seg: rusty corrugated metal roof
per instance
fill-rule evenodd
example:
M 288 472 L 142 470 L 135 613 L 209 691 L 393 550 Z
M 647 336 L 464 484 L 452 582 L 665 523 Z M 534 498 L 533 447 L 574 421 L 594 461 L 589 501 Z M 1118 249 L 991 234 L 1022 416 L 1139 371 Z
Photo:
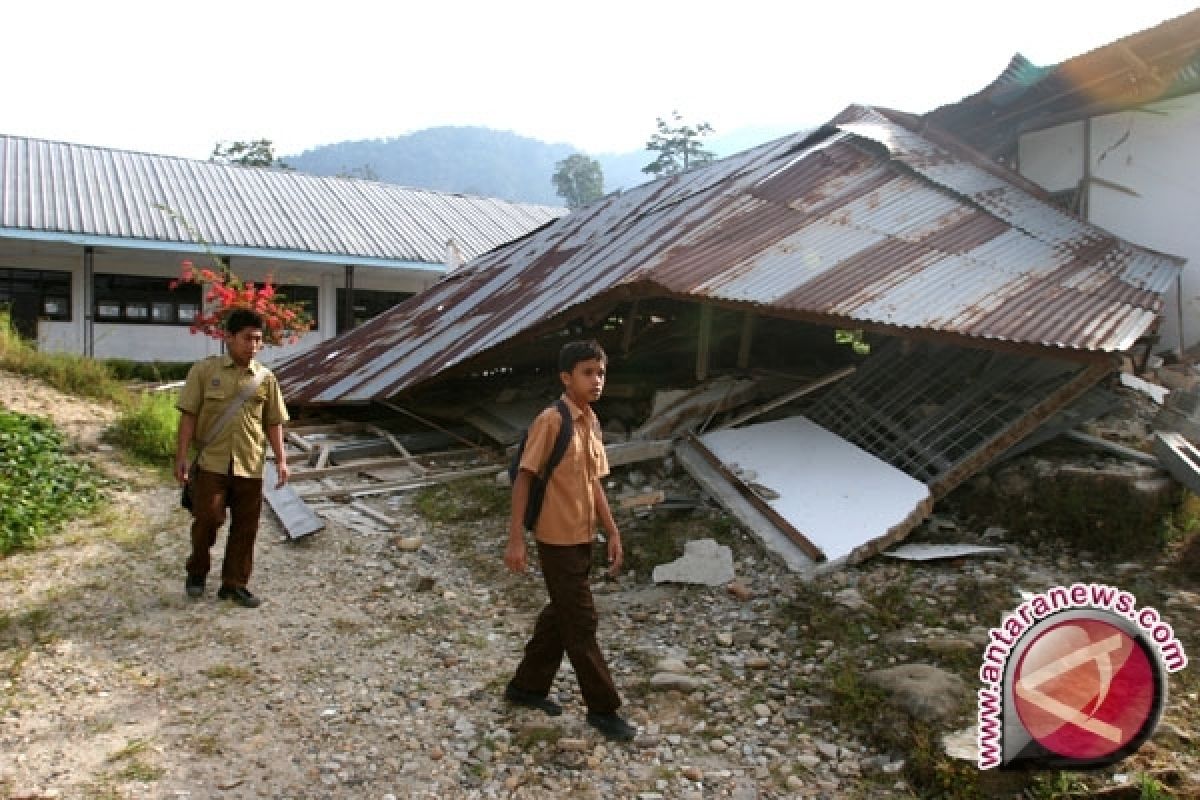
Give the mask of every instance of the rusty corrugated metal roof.
M 12 136 L 0 135 L 0 229 L 48 234 L 82 235 L 131 240 L 195 244 L 192 234 L 158 207 L 170 208 L 219 253 L 229 247 L 437 264 L 444 262 L 447 239 L 454 239 L 467 260 L 520 236 L 566 213 L 564 209 L 352 179 L 314 176 L 286 170 L 247 167 Z
M 710 300 L 815 321 L 900 330 L 918 328 L 951 335 L 1082 351 L 1125 351 L 1153 322 L 1179 270 L 1180 260 L 1134 247 L 1039 200 L 1030 184 L 946 142 L 922 137 L 905 115 L 853 106 L 820 131 L 787 137 L 694 171 L 611 196 L 486 255 L 393 310 L 294 359 L 277 370 L 292 403 L 356 403 L 391 397 L 603 294 L 620 290 Z
M 1038 67 L 1017 53 L 1000 76 L 978 93 L 929 112 L 924 118 L 989 156 L 1011 156 L 1019 134 L 1092 116 L 1141 107 L 1148 103 L 1200 91 L 1200 8 L 1049 67 Z

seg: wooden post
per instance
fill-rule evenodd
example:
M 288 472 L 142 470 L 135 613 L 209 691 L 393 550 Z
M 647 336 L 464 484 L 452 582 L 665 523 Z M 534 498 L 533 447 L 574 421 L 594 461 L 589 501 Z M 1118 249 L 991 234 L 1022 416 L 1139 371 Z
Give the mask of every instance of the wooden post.
M 713 310 L 711 305 L 702 305 L 700 309 L 696 369 L 696 377 L 698 381 L 703 381 L 707 378 L 709 367 L 710 348 Z
M 743 317 L 743 321 L 740 339 L 739 350 L 737 360 L 737 367 L 740 369 L 748 369 L 754 328 L 756 318 L 752 312 L 746 312 Z

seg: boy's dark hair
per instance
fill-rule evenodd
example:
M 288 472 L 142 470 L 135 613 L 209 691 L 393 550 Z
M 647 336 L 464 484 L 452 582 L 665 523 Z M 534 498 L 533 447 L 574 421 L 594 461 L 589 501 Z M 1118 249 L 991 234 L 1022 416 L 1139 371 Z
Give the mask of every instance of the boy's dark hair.
M 569 373 L 573 371 L 575 365 L 583 361 L 594 359 L 606 363 L 607 357 L 605 352 L 596 340 L 588 340 L 586 341 L 573 341 L 567 343 L 561 348 L 558 361 L 559 371 Z
M 225 328 L 229 334 L 235 335 L 245 328 L 255 328 L 261 330 L 265 328 L 263 317 L 259 314 L 253 311 L 246 309 L 235 309 L 227 318 L 225 322 Z

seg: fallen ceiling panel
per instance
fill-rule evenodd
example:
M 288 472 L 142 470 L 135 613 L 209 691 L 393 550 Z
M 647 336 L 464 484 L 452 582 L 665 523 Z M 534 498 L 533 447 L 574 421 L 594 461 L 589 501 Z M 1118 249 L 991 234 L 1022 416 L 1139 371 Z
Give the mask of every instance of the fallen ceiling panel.
M 721 473 L 744 493 L 767 494 L 755 504 L 813 563 L 830 562 L 824 566 L 855 562 L 906 536 L 932 509 L 933 499 L 928 486 L 803 417 L 797 416 L 743 427 L 707 433 L 690 441 L 709 461 L 719 462 Z

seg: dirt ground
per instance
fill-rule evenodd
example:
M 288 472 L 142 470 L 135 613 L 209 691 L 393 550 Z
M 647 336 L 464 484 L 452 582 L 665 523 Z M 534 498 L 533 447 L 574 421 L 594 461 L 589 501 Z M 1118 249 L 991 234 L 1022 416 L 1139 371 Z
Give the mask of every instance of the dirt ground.
M 0 371 L 0 407 L 49 416 L 70 435 L 78 452 L 114 480 L 103 512 L 0 562 L 0 798 L 220 798 L 589 797 L 600 798 L 915 797 L 901 753 L 882 751 L 829 720 L 818 693 L 826 663 L 843 656 L 832 641 L 812 642 L 818 621 L 778 623 L 806 592 L 750 543 L 739 549 L 737 565 L 751 600 L 719 590 L 660 587 L 632 576 L 597 595 L 618 683 L 627 688 L 627 714 L 641 731 L 634 745 L 614 747 L 588 731 L 569 670 L 555 686 L 568 712 L 555 719 L 507 707 L 498 697 L 538 609 L 541 591 L 533 578 L 508 576 L 499 566 L 502 538 L 488 519 L 433 523 L 403 499 L 382 500 L 400 531 L 331 526 L 296 543 L 285 539 L 272 513 L 263 513 L 252 588 L 266 600 L 260 609 L 245 610 L 217 601 L 212 580 L 199 602 L 183 596 L 188 519 L 165 472 L 127 464 L 99 438 L 117 411 L 56 392 L 35 381 Z M 869 602 L 913 599 L 892 590 L 903 578 L 917 606 L 976 627 L 999 621 L 974 617 L 986 588 L 1071 580 L 1067 564 L 1029 559 L 944 572 L 877 561 L 820 589 L 832 599 L 857 586 Z M 1191 677 L 1171 699 L 1164 729 L 1129 768 L 1109 777 L 1109 796 L 1130 797 L 1133 775 L 1156 774 L 1191 792 L 1200 784 L 1200 739 L 1194 729 L 1197 683 Z M 1193 637 L 1200 605 L 1195 593 L 1165 588 L 1160 596 L 1180 630 Z M 663 658 L 678 662 L 699 689 L 654 693 L 644 679 Z M 882 664 L 905 658 L 874 635 L 859 643 Z M 1035 797 L 1084 796 L 1068 781 Z M 396 544 L 416 535 L 425 543 L 413 553 Z

